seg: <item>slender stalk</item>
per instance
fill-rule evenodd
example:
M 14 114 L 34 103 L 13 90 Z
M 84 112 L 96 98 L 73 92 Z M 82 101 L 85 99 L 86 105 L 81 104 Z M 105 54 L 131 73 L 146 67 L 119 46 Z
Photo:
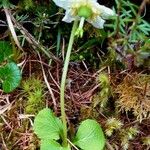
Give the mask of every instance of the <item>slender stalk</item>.
M 60 97 L 61 113 L 63 125 L 63 145 L 66 146 L 67 146 L 67 124 L 65 110 L 65 88 L 66 78 L 68 70 L 68 68 L 70 57 L 71 52 L 73 43 L 74 42 L 74 38 L 78 23 L 78 22 L 79 21 L 75 20 L 73 25 L 71 33 L 69 42 L 67 50 L 67 52 L 64 64 L 63 72 L 61 82 L 60 93 Z

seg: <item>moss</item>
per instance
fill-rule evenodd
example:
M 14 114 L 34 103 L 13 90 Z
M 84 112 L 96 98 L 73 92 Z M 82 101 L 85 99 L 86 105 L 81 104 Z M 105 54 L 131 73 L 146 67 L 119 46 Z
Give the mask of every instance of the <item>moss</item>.
M 23 81 L 22 85 L 23 89 L 23 94 L 24 92 L 26 101 L 25 103 L 25 112 L 28 114 L 35 114 L 45 106 L 44 97 L 44 86 L 42 82 L 41 81 L 41 80 L 34 78 L 36 77 L 32 77 L 28 79 L 24 81 Z
M 117 108 L 121 111 L 126 111 L 126 112 L 130 111 L 133 113 L 137 120 L 142 121 L 142 119 L 147 118 L 149 118 L 150 116 L 149 112 L 150 108 L 150 75 L 133 73 L 134 74 L 127 75 L 123 80 L 117 87 L 115 91 L 118 95 L 119 96 L 117 100 L 116 99 L 116 104 Z

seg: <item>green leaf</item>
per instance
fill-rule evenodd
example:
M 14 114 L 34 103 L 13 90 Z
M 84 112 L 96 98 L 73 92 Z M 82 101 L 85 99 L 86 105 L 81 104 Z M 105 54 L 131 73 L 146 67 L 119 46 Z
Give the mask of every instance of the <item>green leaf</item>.
M 1 0 L 0 5 L 0 9 L 1 7 L 10 8 L 14 8 L 15 6 L 16 5 L 12 5 L 9 1 L 10 0 Z
M 84 150 L 102 150 L 104 147 L 105 143 L 105 139 L 102 129 L 99 124 L 95 121 L 90 119 L 86 119 L 88 120 L 83 121 L 79 127 L 78 131 L 77 132 L 76 136 L 73 143 L 79 147 Z
M 41 142 L 41 146 L 40 150 L 71 150 L 69 144 L 68 147 L 63 147 L 58 143 L 56 141 L 50 140 L 42 140 Z
M 4 41 L 0 41 L 0 63 L 1 63 L 9 58 L 12 54 L 12 48 L 9 42 Z
M 8 93 L 12 91 L 20 84 L 21 78 L 21 73 L 19 68 L 14 62 L 10 62 L 12 63 L 9 63 L 4 66 L 0 68 L 0 79 L 2 82 L 2 87 L 4 91 L 4 92 Z
M 34 131 L 40 139 L 45 140 L 54 140 L 52 139 L 58 140 L 62 134 L 62 128 L 63 126 L 61 120 L 59 118 L 55 117 L 51 109 L 46 108 L 42 110 L 41 110 L 35 118 L 34 122 L 34 126 L 33 127 Z

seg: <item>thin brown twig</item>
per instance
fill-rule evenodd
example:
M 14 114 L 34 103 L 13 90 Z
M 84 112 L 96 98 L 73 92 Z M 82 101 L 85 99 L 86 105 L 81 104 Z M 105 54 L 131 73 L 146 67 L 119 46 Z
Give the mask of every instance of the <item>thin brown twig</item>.
M 60 91 L 60 86 L 59 85 L 53 77 L 50 71 L 48 70 L 50 76 L 54 83 L 58 88 Z
M 106 142 L 107 148 L 110 150 L 115 150 L 107 140 Z
M 41 64 L 41 66 L 43 74 L 44 80 L 50 93 L 51 97 L 53 101 L 55 111 L 57 111 L 57 108 L 56 99 L 54 95 L 51 87 L 46 76 L 44 68 L 42 63 Z M 39 53 L 38 54 L 39 57 L 41 63 L 42 61 Z
M 7 147 L 2 134 L 1 133 L 1 137 L 3 144 L 3 145 L 5 149 L 5 150 L 9 150 Z

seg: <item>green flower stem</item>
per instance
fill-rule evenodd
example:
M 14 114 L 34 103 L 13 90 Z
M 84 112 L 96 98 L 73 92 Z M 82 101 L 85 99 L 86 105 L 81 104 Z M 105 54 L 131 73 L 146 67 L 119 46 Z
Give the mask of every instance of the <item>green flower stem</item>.
M 83 17 L 81 17 L 80 24 L 79 23 L 79 28 L 82 29 L 84 24 L 85 18 Z
M 78 29 L 76 30 L 75 35 L 76 35 L 81 38 L 82 38 L 83 34 L 83 27 L 85 20 L 85 18 L 83 17 L 81 17 Z
M 67 124 L 65 110 L 65 87 L 67 74 L 68 68 L 70 57 L 71 52 L 73 43 L 74 41 L 75 33 L 77 28 L 78 22 L 79 21 L 75 20 L 73 25 L 71 33 L 69 42 L 67 50 L 67 52 L 64 64 L 63 72 L 61 82 L 60 93 L 60 97 L 61 113 L 63 125 L 63 145 L 66 146 L 67 146 Z

